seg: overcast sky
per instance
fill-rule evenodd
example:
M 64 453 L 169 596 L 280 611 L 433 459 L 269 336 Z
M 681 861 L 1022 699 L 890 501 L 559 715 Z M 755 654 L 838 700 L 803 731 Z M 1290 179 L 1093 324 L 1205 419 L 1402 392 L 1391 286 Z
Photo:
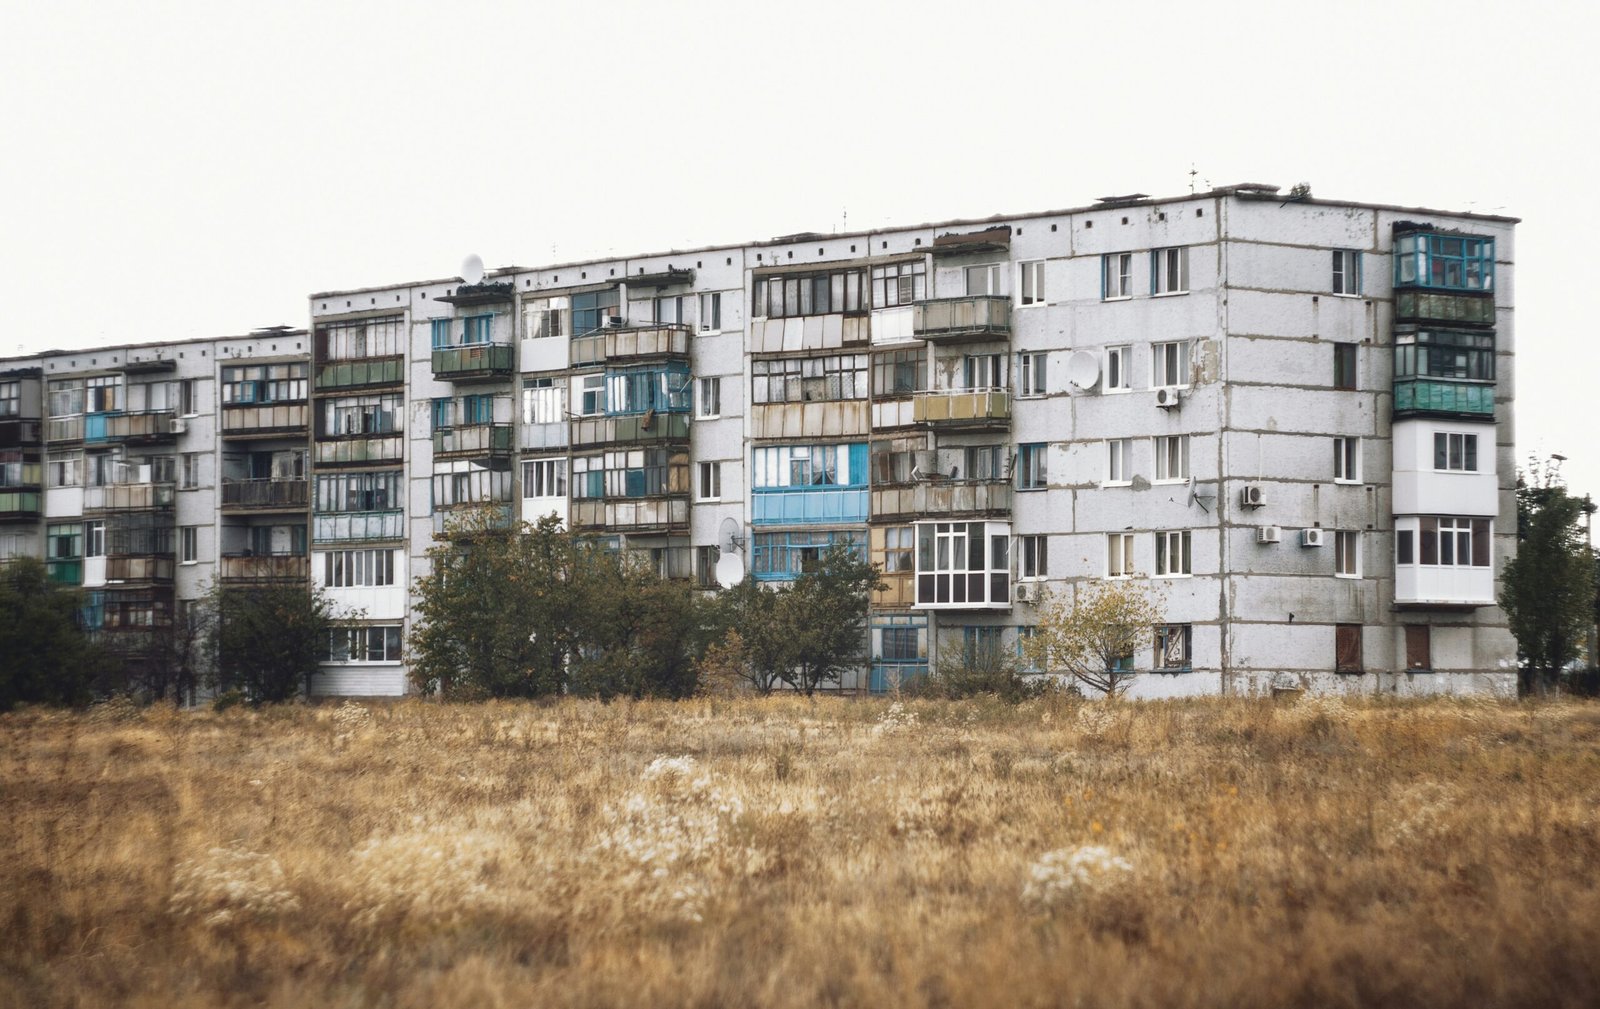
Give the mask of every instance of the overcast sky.
M 1109 193 L 1177 194 L 1213 183 L 1310 181 L 1317 196 L 1516 215 L 1518 455 L 1564 453 L 1571 486 L 1600 495 L 1600 450 L 1593 432 L 1600 359 L 1577 309 L 1594 288 L 1585 248 L 1600 232 L 1594 181 L 1597 14 L 1593 3 L 1182 3 L 910 4 L 434 3 L 3 3 L 0 37 L 0 285 L 10 322 L 0 352 L 235 334 L 270 324 L 304 325 L 309 292 L 455 275 L 465 253 L 478 252 L 490 267 L 740 241 L 787 233 L 1080 206 Z

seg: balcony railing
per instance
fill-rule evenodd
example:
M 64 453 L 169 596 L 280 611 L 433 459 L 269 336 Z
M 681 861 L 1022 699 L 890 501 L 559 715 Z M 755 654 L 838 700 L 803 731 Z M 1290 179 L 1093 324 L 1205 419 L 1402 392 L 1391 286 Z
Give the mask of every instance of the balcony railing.
M 1009 425 L 1011 417 L 1011 396 L 1006 390 L 934 390 L 917 392 L 914 399 L 913 417 L 916 422 L 939 426 L 988 427 Z
M 400 434 L 390 436 L 337 440 L 317 441 L 314 446 L 314 459 L 318 465 L 353 465 L 369 463 L 400 461 L 403 456 L 403 440 Z
M 1010 299 L 1002 296 L 966 296 L 922 301 L 913 304 L 912 333 L 918 338 L 936 341 L 957 342 L 1009 339 L 1011 332 Z
M 42 493 L 37 490 L 0 490 L 0 521 L 26 521 L 38 519 L 42 512 Z
M 222 412 L 222 433 L 225 438 L 267 438 L 302 435 L 308 430 L 309 408 L 305 402 L 298 403 L 229 405 Z
M 478 503 L 452 508 L 437 508 L 432 515 L 433 532 L 436 538 L 456 531 L 462 523 L 470 522 L 475 530 L 510 530 L 515 526 L 516 517 L 512 503 Z
M 109 556 L 105 562 L 105 574 L 108 582 L 169 582 L 173 580 L 175 565 L 174 556 Z
M 221 503 L 223 510 L 232 512 L 262 510 L 302 510 L 307 506 L 309 481 L 304 478 L 273 478 L 225 479 L 221 483 L 222 498 Z
M 77 586 L 83 583 L 83 562 L 80 558 L 70 560 L 51 560 L 47 562 L 47 572 L 50 581 L 55 584 Z
M 50 443 L 65 442 L 76 442 L 84 440 L 85 432 L 85 417 L 80 415 L 49 419 L 46 424 L 46 438 Z
M 1451 608 L 1494 605 L 1495 600 L 1495 582 L 1493 566 L 1465 567 L 1406 565 L 1398 563 L 1395 567 L 1394 603 L 1399 606 Z
M 647 444 L 688 440 L 690 432 L 690 421 L 687 413 L 662 413 L 658 414 L 576 418 L 571 423 L 571 444 L 575 447 L 635 443 Z
M 580 499 L 572 503 L 572 524 L 574 529 L 591 531 L 602 530 L 640 533 L 645 532 L 686 532 L 688 528 L 689 504 L 686 495 L 676 497 L 633 500 Z
M 174 505 L 175 486 L 171 483 L 140 483 L 136 484 L 121 484 L 84 488 L 84 512 L 170 510 Z
M 481 344 L 436 349 L 432 351 L 432 369 L 435 380 L 455 382 L 507 378 L 515 372 L 515 347 L 503 344 Z
M 468 458 L 509 456 L 514 449 L 513 428 L 509 423 L 468 425 L 434 431 L 433 436 L 433 451 L 435 458 Z
M 317 542 L 369 541 L 376 540 L 394 540 L 403 538 L 404 519 L 403 512 L 398 510 L 386 511 L 329 513 L 313 515 L 313 539 Z
M 571 339 L 571 367 L 579 367 L 624 359 L 633 360 L 668 357 L 688 357 L 690 328 L 682 325 L 653 325 L 649 326 L 605 329 Z
M 1008 515 L 1012 510 L 1014 488 L 1009 480 L 928 480 L 905 486 L 874 487 L 872 491 L 872 515 L 876 518 L 895 515 L 975 517 Z
M 223 555 L 220 559 L 220 579 L 225 582 L 308 581 L 310 574 L 310 559 L 307 555 L 244 554 L 240 555 Z
M 1492 326 L 1495 322 L 1495 298 L 1490 294 L 1453 294 L 1414 289 L 1396 289 L 1395 294 L 1395 317 L 1398 322 L 1425 321 L 1482 326 Z
M 0 449 L 39 446 L 44 427 L 38 419 L 20 419 L 14 418 L 0 419 Z
M 116 413 L 105 415 L 106 426 L 105 435 L 106 440 L 125 443 L 151 443 L 171 441 L 177 434 L 177 413 L 171 410 L 160 410 L 132 413 Z
M 1493 418 L 1495 385 L 1491 383 L 1477 383 L 1428 378 L 1395 379 L 1393 387 L 1393 411 L 1395 416 L 1417 413 L 1443 414 L 1468 418 Z
M 316 374 L 315 387 L 319 390 L 324 390 L 396 385 L 402 384 L 404 380 L 404 362 L 401 356 L 328 362 L 319 366 Z
M 868 492 L 867 487 L 810 486 L 756 489 L 753 496 L 752 523 L 770 525 L 857 523 L 866 521 L 868 513 Z

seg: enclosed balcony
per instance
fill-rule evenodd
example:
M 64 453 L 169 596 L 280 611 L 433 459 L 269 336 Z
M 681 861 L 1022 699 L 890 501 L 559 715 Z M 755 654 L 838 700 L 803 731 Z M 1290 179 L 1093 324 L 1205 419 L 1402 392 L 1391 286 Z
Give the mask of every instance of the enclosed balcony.
M 146 555 L 108 556 L 104 564 L 107 582 L 172 582 L 176 564 L 173 555 Z
M 1495 339 L 1494 331 L 1445 331 L 1397 327 L 1394 338 L 1393 414 L 1395 418 L 1429 415 L 1475 420 L 1493 419 L 1496 382 Z
M 313 457 L 318 466 L 359 465 L 400 461 L 403 457 L 403 437 L 397 434 L 387 436 L 364 438 L 344 438 L 315 441 Z
M 432 349 L 432 372 L 436 380 L 457 383 L 509 379 L 516 371 L 515 348 L 508 344 L 489 343 Z
M 1009 428 L 1011 417 L 1011 398 L 1009 392 L 1003 389 L 924 390 L 915 394 L 913 412 L 915 422 L 940 428 L 984 430 Z
M 1014 487 L 1009 479 L 980 479 L 968 480 L 939 478 L 900 486 L 874 487 L 872 491 L 872 514 L 875 519 L 892 516 L 1008 517 L 1012 510 Z
M 913 305 L 912 329 L 914 337 L 940 343 L 954 343 L 1009 340 L 1011 333 L 1011 300 L 1005 296 L 981 295 L 919 301 Z
M 688 357 L 690 330 L 689 326 L 674 324 L 631 327 L 608 327 L 571 339 L 570 365 L 575 368 L 605 363 L 631 363 L 655 359 Z
M 509 457 L 514 451 L 513 426 L 508 423 L 462 425 L 435 430 L 432 437 L 434 459 L 490 458 Z
M 403 511 L 397 510 L 325 513 L 313 515 L 313 538 L 316 543 L 381 541 L 403 539 L 404 521 Z
M 310 576 L 310 557 L 302 554 L 225 554 L 220 558 L 219 577 L 224 582 L 249 583 L 274 582 L 307 582 Z
M 37 461 L 23 459 L 20 449 L 0 450 L 0 522 L 34 520 L 40 516 L 42 505 L 42 465 Z
M 100 418 L 105 423 L 103 440 L 117 443 L 135 445 L 165 443 L 171 442 L 184 428 L 184 424 L 173 410 L 157 410 L 153 411 L 116 413 L 98 415 L 90 415 L 91 419 Z
M 241 404 L 225 405 L 222 414 L 222 437 L 232 439 L 303 438 L 307 434 L 310 414 L 308 405 L 304 402 L 273 404 Z
M 916 607 L 931 609 L 1003 609 L 1011 606 L 1010 524 L 997 522 L 917 522 L 916 575 Z
M 659 444 L 688 441 L 690 434 L 690 422 L 687 413 L 644 413 L 646 414 L 576 418 L 571 421 L 570 443 L 574 448 L 606 446 L 616 444 Z
M 223 511 L 231 513 L 283 511 L 304 511 L 309 501 L 309 482 L 304 478 L 266 478 L 234 479 L 224 478 L 221 483 L 221 506 Z
M 366 388 L 399 385 L 404 383 L 404 361 L 402 355 L 388 357 L 332 361 L 321 364 L 316 371 L 315 388 L 320 391 Z
M 24 490 L 0 487 L 0 522 L 36 521 L 42 514 L 42 493 L 38 490 Z
M 630 533 L 687 533 L 689 520 L 689 502 L 686 495 L 659 498 L 611 500 L 587 499 L 573 501 L 571 511 L 571 523 L 574 530 L 587 532 L 604 531 Z
M 1400 322 L 1430 322 L 1451 325 L 1494 326 L 1496 307 L 1492 294 L 1451 293 L 1411 288 L 1398 288 L 1395 292 L 1395 321 Z

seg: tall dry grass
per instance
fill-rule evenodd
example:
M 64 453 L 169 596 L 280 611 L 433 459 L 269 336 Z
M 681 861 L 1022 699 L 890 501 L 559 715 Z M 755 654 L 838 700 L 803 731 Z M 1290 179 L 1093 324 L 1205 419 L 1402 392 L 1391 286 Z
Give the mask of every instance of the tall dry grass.
M 1209 701 L 1132 705 L 841 702 L 784 698 L 683 703 L 331 707 L 187 714 L 109 706 L 84 715 L 32 711 L 0 718 L 0 889 L 7 897 L 0 951 L 0 1003 L 33 1006 L 818 1006 L 1512 1006 L 1600 1004 L 1600 705 L 1554 704 Z

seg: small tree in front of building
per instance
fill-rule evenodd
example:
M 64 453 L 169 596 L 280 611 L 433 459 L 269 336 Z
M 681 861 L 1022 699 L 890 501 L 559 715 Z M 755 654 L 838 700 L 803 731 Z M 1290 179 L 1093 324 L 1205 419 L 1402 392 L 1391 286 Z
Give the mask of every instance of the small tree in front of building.
M 90 701 L 94 685 L 116 664 L 86 631 L 82 620 L 83 592 L 51 582 L 45 564 L 37 559 L 24 557 L 7 561 L 0 569 L 0 712 L 21 704 L 80 705 Z
M 1081 686 L 1110 697 L 1119 696 L 1133 680 L 1132 659 L 1140 647 L 1152 639 L 1153 629 L 1162 619 L 1163 606 L 1158 592 L 1140 578 L 1078 582 L 1067 600 L 1051 593 L 1039 604 L 1040 619 L 1034 633 L 1021 644 L 1028 666 L 1044 672 L 1063 674 Z
M 306 689 L 327 652 L 335 617 L 334 606 L 322 588 L 289 583 L 245 586 L 215 586 L 200 604 L 205 612 L 197 618 L 214 663 L 208 677 L 209 684 L 219 690 L 240 690 L 253 704 L 278 703 L 293 699 Z
M 1584 539 L 1585 501 L 1568 493 L 1557 466 L 1542 466 L 1535 460 L 1519 477 L 1517 492 L 1518 514 L 1518 553 L 1502 569 L 1500 602 L 1521 651 L 1521 688 L 1524 692 L 1541 691 L 1555 683 L 1563 668 L 1578 656 L 1595 613 L 1595 562 Z
M 835 542 L 813 568 L 806 570 L 782 593 L 778 605 L 779 622 L 791 647 L 783 675 L 785 682 L 809 695 L 826 683 L 837 683 L 843 671 L 866 664 L 868 604 L 872 593 L 884 588 L 877 569 L 859 555 L 853 543 Z

